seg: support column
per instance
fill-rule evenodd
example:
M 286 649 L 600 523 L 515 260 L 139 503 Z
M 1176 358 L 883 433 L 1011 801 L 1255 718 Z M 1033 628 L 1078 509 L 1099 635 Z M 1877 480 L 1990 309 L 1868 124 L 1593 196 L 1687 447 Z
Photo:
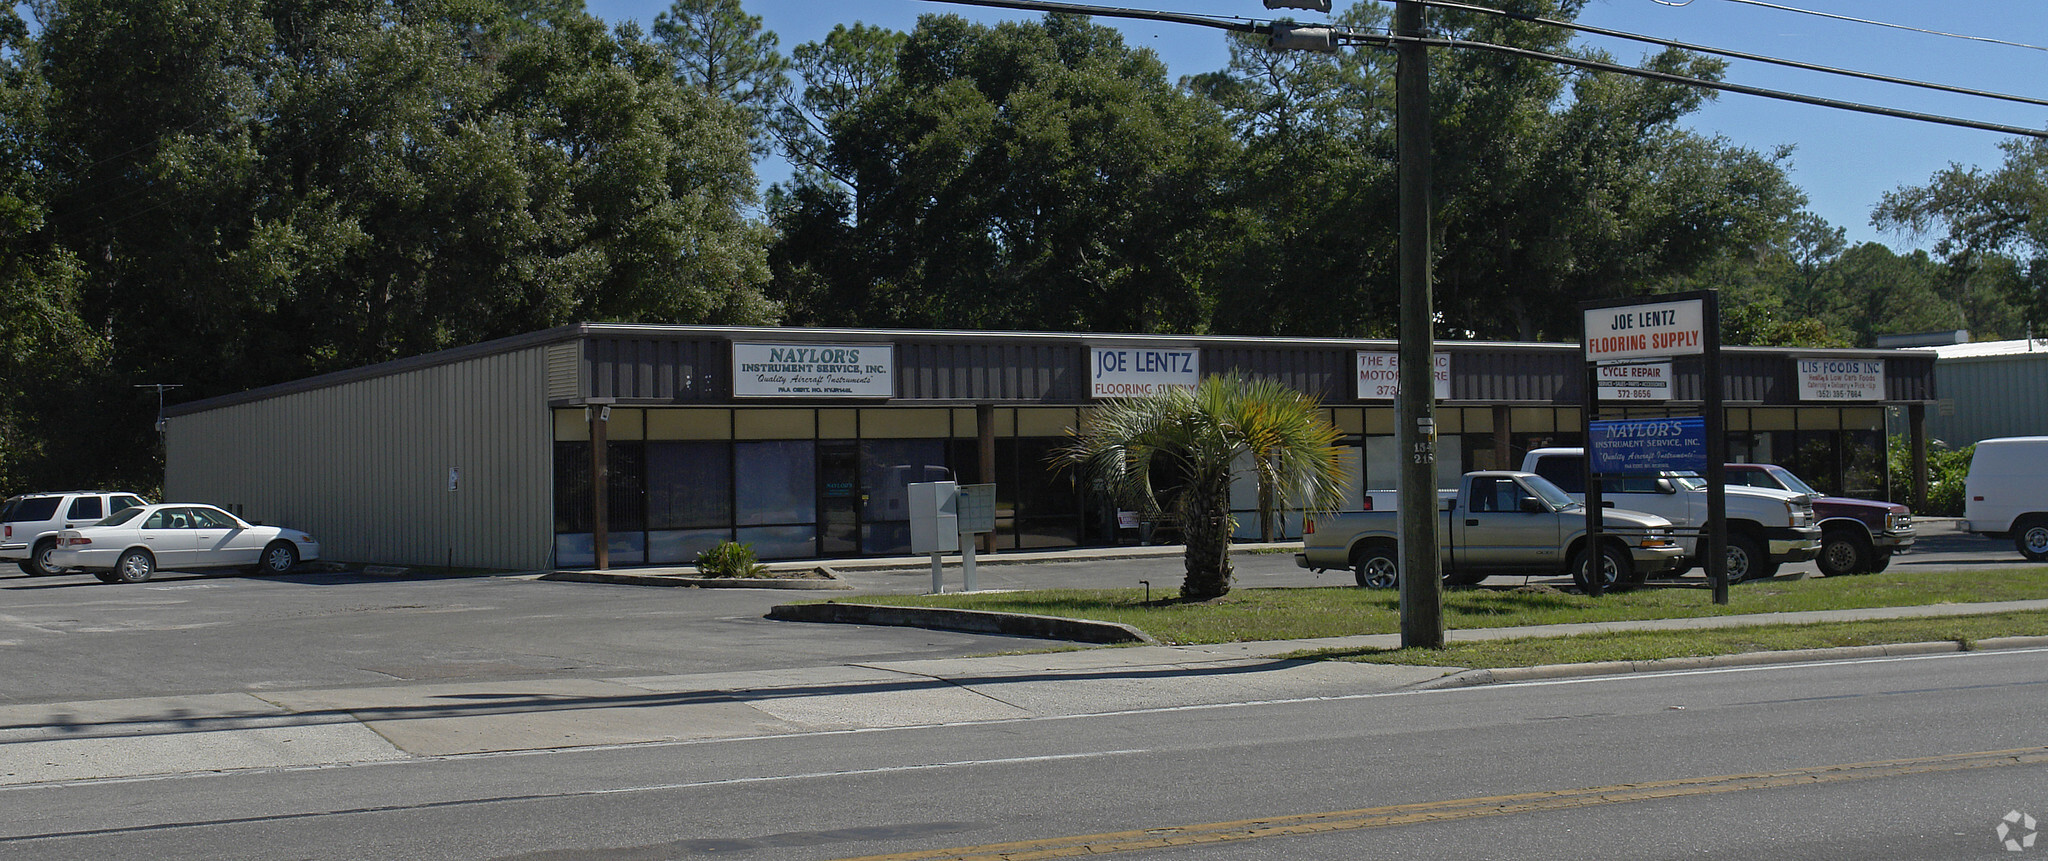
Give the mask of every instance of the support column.
M 980 483 L 995 483 L 996 470 L 994 404 L 976 404 L 977 444 Z M 994 552 L 995 534 L 991 532 L 978 534 L 973 538 L 982 552 Z
M 1925 425 L 1926 404 L 1916 403 L 1908 405 L 1911 468 L 1913 477 L 1911 492 L 1911 504 L 1916 515 L 1926 512 L 1929 488 L 1928 441 Z
M 596 570 L 608 569 L 609 524 L 608 423 L 611 399 L 590 399 L 585 408 L 590 426 L 592 461 L 593 560 Z

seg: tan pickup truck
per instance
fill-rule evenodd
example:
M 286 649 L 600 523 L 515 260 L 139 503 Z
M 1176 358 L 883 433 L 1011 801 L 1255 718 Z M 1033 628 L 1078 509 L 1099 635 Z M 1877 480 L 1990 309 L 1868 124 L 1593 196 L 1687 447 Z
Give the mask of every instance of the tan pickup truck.
M 1585 507 L 1545 478 L 1529 473 L 1506 471 L 1467 472 L 1456 493 L 1443 499 L 1439 526 L 1440 562 L 1446 584 L 1472 585 L 1493 574 L 1563 574 L 1569 570 L 1580 585 L 1587 585 L 1587 565 L 1580 552 L 1586 539 Z M 1303 550 L 1295 555 L 1298 566 L 1318 571 L 1350 569 L 1363 588 L 1391 588 L 1398 583 L 1398 512 L 1391 510 L 1376 510 L 1313 518 L 1304 529 Z M 1678 568 L 1683 554 L 1665 518 L 1619 509 L 1604 511 L 1601 556 L 1602 588 L 1632 589 L 1650 576 Z

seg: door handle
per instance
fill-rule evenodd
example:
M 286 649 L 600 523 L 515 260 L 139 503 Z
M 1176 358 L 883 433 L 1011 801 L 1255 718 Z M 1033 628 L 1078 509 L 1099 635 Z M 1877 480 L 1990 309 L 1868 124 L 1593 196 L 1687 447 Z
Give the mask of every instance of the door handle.
M 1479 520 L 1475 519 L 1468 519 L 1465 521 L 1465 525 L 1470 526 L 1479 526 Z

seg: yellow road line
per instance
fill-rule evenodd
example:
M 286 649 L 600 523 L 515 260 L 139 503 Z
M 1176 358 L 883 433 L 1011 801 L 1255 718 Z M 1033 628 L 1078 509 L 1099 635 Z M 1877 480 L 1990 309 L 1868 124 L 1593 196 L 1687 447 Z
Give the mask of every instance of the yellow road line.
M 2033 764 L 2048 763 L 2048 746 L 1825 766 L 1801 769 L 1494 796 L 1083 835 L 848 858 L 840 861 L 1025 861 L 1090 856 L 1293 835 L 1335 832 L 1400 825 L 1725 793 L 1760 789 Z

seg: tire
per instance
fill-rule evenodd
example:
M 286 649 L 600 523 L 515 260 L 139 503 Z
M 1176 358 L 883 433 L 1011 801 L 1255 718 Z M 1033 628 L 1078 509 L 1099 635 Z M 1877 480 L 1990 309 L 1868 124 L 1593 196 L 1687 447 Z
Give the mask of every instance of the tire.
M 1373 589 L 1390 589 L 1398 585 L 1398 561 L 1394 546 L 1386 543 L 1375 543 L 1362 546 L 1352 553 L 1354 575 L 1358 586 Z
M 1848 529 L 1835 529 L 1825 533 L 1816 563 L 1823 576 L 1839 576 L 1865 573 L 1871 569 L 1873 550 L 1863 537 Z
M 1460 587 L 1469 587 L 1478 585 L 1484 581 L 1489 575 L 1483 572 L 1460 572 L 1456 573 L 1446 573 L 1443 578 L 1445 586 Z
M 1729 535 L 1726 545 L 1726 570 L 1730 585 L 1748 580 L 1769 578 L 1775 576 L 1779 564 L 1770 561 L 1762 543 L 1750 535 L 1737 533 Z
M 2039 562 L 2048 561 L 2048 520 L 2036 517 L 2022 522 L 2014 531 L 2014 539 L 2016 548 L 2021 555 L 2030 561 Z
M 1642 578 L 1635 573 L 1631 559 L 1625 551 L 1611 545 L 1604 545 L 1600 548 L 1601 584 L 1603 591 L 1629 591 L 1642 583 Z M 1582 553 L 1574 553 L 1573 580 L 1582 590 L 1590 590 L 1588 566 L 1580 561 Z
M 287 541 L 274 541 L 266 547 L 260 559 L 258 569 L 261 574 L 278 575 L 287 574 L 298 564 L 299 558 L 295 547 Z
M 50 559 L 56 547 L 54 539 L 46 538 L 35 544 L 28 559 L 20 563 L 20 567 L 31 576 L 49 576 L 61 573 L 63 569 L 56 567 Z
M 121 582 L 120 578 L 114 573 L 110 571 L 94 571 L 93 576 L 101 582 L 111 584 Z
M 153 575 L 155 562 L 152 555 L 145 550 L 136 549 L 123 552 L 111 574 L 118 582 L 135 583 L 147 582 Z
M 1867 573 L 1874 574 L 1884 571 L 1890 564 L 1894 555 L 1891 549 L 1880 550 L 1872 553 L 1872 561 L 1867 569 Z

